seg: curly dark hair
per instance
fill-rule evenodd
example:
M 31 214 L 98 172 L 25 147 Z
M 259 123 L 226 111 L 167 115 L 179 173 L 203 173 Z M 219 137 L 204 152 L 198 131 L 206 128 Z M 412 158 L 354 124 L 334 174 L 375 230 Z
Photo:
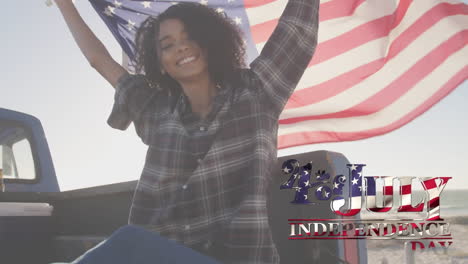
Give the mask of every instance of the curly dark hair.
M 158 39 L 160 23 L 165 20 L 170 19 L 179 19 L 183 24 L 190 38 L 198 44 L 203 49 L 207 51 L 207 56 L 208 70 L 211 78 L 218 83 L 227 78 L 232 77 L 237 69 L 245 68 L 245 47 L 240 29 L 223 13 L 219 13 L 213 9 L 197 3 L 180 3 L 170 7 L 156 17 L 150 17 L 142 23 L 136 35 L 136 71 L 145 73 L 146 77 L 151 84 L 158 85 L 169 93 L 175 89 L 180 93 L 180 87 L 177 82 L 167 74 L 161 74 L 161 66 L 158 54 L 158 48 L 159 44 Z

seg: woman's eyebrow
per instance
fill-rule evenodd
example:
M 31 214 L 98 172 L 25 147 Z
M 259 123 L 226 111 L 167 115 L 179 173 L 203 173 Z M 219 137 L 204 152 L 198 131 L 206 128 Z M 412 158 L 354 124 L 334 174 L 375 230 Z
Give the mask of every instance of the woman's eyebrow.
M 166 35 L 168 34 L 165 35 L 161 38 L 158 40 L 161 42 L 172 37 L 171 35 Z M 179 34 L 183 35 L 182 34 L 188 35 L 187 31 L 185 30 L 181 31 Z

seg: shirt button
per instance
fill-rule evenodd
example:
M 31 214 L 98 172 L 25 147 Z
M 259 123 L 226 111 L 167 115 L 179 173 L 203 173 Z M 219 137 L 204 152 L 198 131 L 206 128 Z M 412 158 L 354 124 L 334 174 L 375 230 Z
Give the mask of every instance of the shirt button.
M 185 189 L 183 190 L 187 189 L 188 185 L 187 187 L 187 184 L 184 184 L 182 187 L 182 189 Z
M 198 129 L 201 131 L 205 131 L 205 127 L 203 126 L 202 126 Z
M 189 230 L 190 229 L 190 225 L 185 225 L 184 229 L 185 227 L 185 230 Z

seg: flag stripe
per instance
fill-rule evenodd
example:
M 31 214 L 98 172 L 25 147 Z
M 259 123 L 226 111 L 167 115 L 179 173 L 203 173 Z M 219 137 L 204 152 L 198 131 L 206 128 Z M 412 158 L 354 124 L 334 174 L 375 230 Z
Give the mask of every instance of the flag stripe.
M 468 30 L 459 33 L 454 36 L 438 47 L 433 51 L 425 56 L 402 74 L 397 80 L 391 82 L 382 90 L 360 103 L 346 110 L 330 114 L 309 116 L 304 116 L 280 120 L 280 124 L 288 124 L 311 120 L 335 118 L 341 118 L 366 115 L 376 113 L 380 111 L 402 97 L 410 89 L 422 79 L 431 73 L 439 65 L 455 52 L 466 46 L 458 39 L 468 37 Z
M 333 129 L 325 129 L 326 127 L 322 125 L 323 128 L 318 127 L 314 132 L 303 128 L 289 131 L 279 130 L 284 133 L 279 136 L 279 148 L 284 148 L 301 145 L 323 142 L 332 142 L 350 140 L 357 140 L 383 134 L 400 127 L 410 121 L 424 112 L 434 104 L 451 92 L 455 87 L 465 80 L 468 73 L 468 66 L 465 66 L 439 89 L 431 97 L 396 121 L 387 123 L 389 124 L 381 126 L 377 125 L 369 126 L 372 121 L 365 120 L 350 120 L 349 125 L 343 127 L 342 131 L 338 132 Z M 350 131 L 346 131 L 344 127 L 348 127 Z M 307 127 L 315 127 L 312 125 L 307 125 Z M 465 50 L 465 56 L 468 56 L 468 54 Z M 363 129 L 358 129 L 360 125 Z
M 347 89 L 355 85 L 365 76 L 371 75 L 380 69 L 391 59 L 398 55 L 422 33 L 428 34 L 428 28 L 438 21 L 434 18 L 433 14 L 429 14 L 429 16 L 425 16 L 426 20 L 421 20 L 419 24 L 416 24 L 408 30 L 392 43 L 389 51 L 387 57 L 375 60 L 351 70 L 334 78 L 308 88 L 302 88 L 308 80 L 305 77 L 298 86 L 297 91 L 295 92 L 286 106 L 286 109 L 297 108 L 306 105 L 315 103 L 335 96 Z M 439 30 L 435 28 L 429 32 L 435 31 L 431 35 L 426 37 L 417 43 L 417 46 L 422 41 L 434 38 L 434 34 L 447 33 L 444 28 Z M 452 28 L 451 33 L 455 30 L 451 25 L 452 19 L 446 19 L 438 24 L 445 24 L 445 28 Z M 312 76 L 308 79 L 319 74 L 314 74 L 315 70 L 311 68 L 305 74 Z M 383 45 L 380 43 L 375 43 L 376 46 Z M 351 58 L 343 58 L 344 62 Z M 333 89 L 324 89 L 327 87 L 333 87 Z M 386 42 L 385 38 L 379 41 Z M 454 8 L 456 13 L 460 11 Z M 467 20 L 463 16 L 459 18 Z M 438 44 L 435 42 L 430 42 L 431 44 Z M 367 46 L 363 51 L 368 50 Z M 402 55 L 406 57 L 407 53 Z M 359 57 L 354 54 L 353 57 Z M 424 21 L 429 23 L 424 23 Z
M 380 8 L 376 9 L 374 3 L 372 3 L 376 1 L 370 0 L 372 1 L 367 1 L 360 5 L 356 10 L 353 16 L 347 16 L 339 17 L 321 22 L 320 24 L 321 28 L 328 29 L 320 31 L 318 39 L 318 44 L 336 37 L 362 25 L 370 21 L 389 15 L 393 13 L 396 7 L 390 5 L 389 8 Z M 386 2 L 379 1 L 383 4 L 387 4 L 392 3 L 389 1 L 384 1 Z M 341 25 L 338 27 L 334 25 Z M 357 16 L 360 19 L 356 19 Z
M 411 194 L 411 184 L 407 185 L 402 185 L 400 188 L 401 193 L 402 195 Z
M 319 31 L 318 39 L 318 43 L 321 43 L 325 41 L 336 37 L 370 21 L 374 20 L 393 13 L 396 7 L 391 6 L 391 2 L 376 0 L 369 0 L 360 5 L 359 7 L 355 12 L 353 16 L 338 17 L 334 19 L 320 22 L 320 27 L 324 29 Z M 262 16 L 263 18 L 259 23 L 252 23 L 259 14 L 255 11 L 253 18 L 249 17 L 251 24 L 256 24 L 266 22 L 273 17 L 271 13 L 267 13 Z M 256 42 L 257 50 L 261 51 L 265 42 Z M 389 5 L 389 8 L 375 8 L 376 4 L 380 6 L 384 4 Z M 321 17 L 325 13 L 322 8 L 320 11 Z M 359 20 L 355 18 L 359 16 Z M 376 1 L 379 3 L 373 3 Z M 341 25 L 338 27 L 335 25 Z M 272 31 L 274 27 L 270 29 Z
M 393 188 L 392 184 L 394 183 L 391 182 L 387 184 L 390 184 L 385 186 L 384 187 L 384 195 L 393 195 Z
M 418 207 L 414 207 L 411 205 L 402 205 L 399 209 L 399 211 L 404 212 L 420 212 L 422 211 L 424 207 L 424 203 L 422 203 L 417 206 Z
M 297 98 L 314 98 L 318 95 L 319 97 L 331 90 L 334 93 L 329 93 L 323 98 L 327 98 L 335 95 L 346 89 L 356 82 L 376 72 L 382 66 L 378 64 L 379 60 L 384 64 L 389 58 L 382 59 L 384 53 L 380 47 L 387 46 L 388 42 L 387 38 L 382 38 L 361 46 L 331 60 L 315 65 L 307 70 L 297 88 L 291 99 L 292 103 L 300 100 Z M 406 32 L 409 39 L 402 39 L 400 40 L 407 43 L 395 42 L 390 45 L 392 47 L 389 51 L 391 57 L 395 57 L 396 54 L 400 55 L 401 50 L 414 40 L 418 33 L 411 30 Z M 407 54 L 402 54 L 405 60 L 413 54 L 420 54 L 424 55 L 425 50 L 420 47 L 421 43 L 431 43 L 433 47 L 431 39 L 436 39 L 441 33 L 447 36 L 442 29 L 441 32 L 435 32 L 433 35 L 415 43 L 416 47 L 415 49 L 416 53 Z M 458 30 L 452 26 L 450 17 L 448 18 L 447 27 L 452 28 L 452 33 Z M 334 88 L 340 83 L 344 83 L 340 89 Z M 298 107 L 299 105 L 295 105 L 291 103 L 291 107 Z M 301 104 L 309 103 L 304 99 Z M 322 87 L 329 83 L 331 87 Z M 349 97 L 345 97 L 345 101 L 349 101 Z M 336 81 L 332 79 L 336 78 L 335 77 L 340 79 Z M 327 108 L 320 105 L 318 108 Z M 335 66 L 340 64 L 340 68 Z M 307 89 L 311 89 L 309 94 Z M 379 87 L 374 84 L 373 87 Z M 342 105 L 338 103 L 333 105 Z M 370 65 L 365 64 L 370 62 Z M 350 81 L 351 85 L 347 84 Z M 438 28 L 430 30 L 432 31 Z
M 415 194 L 411 193 L 411 184 L 407 185 L 402 185 L 401 187 L 402 193 L 403 191 L 401 198 L 401 205 L 399 209 L 398 210 L 402 212 L 421 212 L 423 209 L 425 204 L 421 198 L 415 201 L 416 202 L 415 207 L 413 207 L 412 200 L 415 196 Z
M 351 15 L 356 14 L 356 10 L 361 7 L 362 3 L 373 3 L 379 0 L 356 0 L 355 2 L 347 0 L 334 0 L 332 1 L 321 1 L 320 10 L 320 16 L 319 20 L 321 22 Z M 248 1 L 246 7 L 248 13 L 269 13 L 271 21 L 277 21 L 277 17 L 281 15 L 283 9 L 278 10 L 268 6 L 268 9 L 252 9 L 249 7 L 256 7 L 260 5 L 252 5 Z M 251 21 L 252 25 L 258 24 L 264 22 L 268 20 L 258 21 L 256 15 L 250 15 L 255 19 Z M 284 6 L 287 1 L 283 0 L 276 0 L 276 2 L 284 2 Z M 268 1 L 269 4 L 272 1 Z
M 263 5 L 246 9 L 247 16 L 252 30 L 252 26 L 259 24 L 268 23 L 273 23 L 277 24 L 277 20 L 283 11 L 287 3 L 287 0 L 277 0 L 275 1 L 269 1 Z M 274 26 L 269 32 L 271 36 Z
M 385 10 L 392 10 L 391 15 L 386 15 L 368 20 L 342 34 L 333 35 L 333 20 L 321 23 L 321 31 L 325 28 L 328 35 L 325 41 L 319 36 L 319 46 L 309 68 L 308 68 L 281 116 L 279 138 L 279 147 L 307 144 L 319 142 L 322 137 L 312 138 L 309 132 L 324 135 L 327 142 L 341 140 L 354 140 L 388 132 L 404 124 L 400 122 L 405 113 L 411 115 L 407 106 L 398 111 L 395 117 L 376 124 L 374 120 L 382 116 L 381 112 L 391 114 L 386 108 L 395 109 L 394 105 L 401 105 L 400 98 L 411 91 L 419 83 L 432 75 L 431 71 L 441 66 L 445 59 L 458 50 L 456 42 L 460 49 L 466 42 L 466 34 L 452 37 L 467 28 L 468 23 L 466 17 L 468 13 L 467 5 L 454 1 L 399 1 L 397 9 L 389 7 Z M 388 25 L 381 24 L 380 32 L 385 27 L 390 28 L 383 37 L 375 39 L 370 38 L 357 46 L 343 37 L 353 31 L 361 34 L 369 34 L 358 30 L 370 24 L 379 25 L 376 21 L 380 21 L 391 16 L 394 21 L 388 20 Z M 361 116 L 369 116 L 372 126 L 361 126 L 362 132 L 358 135 L 342 137 L 337 133 L 352 132 L 347 129 L 336 129 L 350 126 L 347 120 L 354 119 L 357 125 Z M 417 91 L 426 99 L 440 88 L 436 84 L 429 84 L 427 91 Z M 328 128 L 302 120 L 326 118 L 330 123 Z M 452 50 L 436 49 L 443 42 L 449 43 L 453 40 L 453 46 L 444 44 Z M 290 133 L 292 138 L 288 141 L 298 141 L 295 143 L 283 142 L 283 136 Z M 415 106 L 424 104 L 424 100 L 419 99 L 409 104 Z M 437 59 L 428 64 L 427 51 Z M 368 1 L 354 11 L 358 12 L 367 7 Z M 288 124 L 295 122 L 296 130 L 290 130 Z M 466 64 L 458 63 L 454 66 L 461 70 Z M 343 40 L 331 45 L 326 45 L 339 38 Z M 442 86 L 446 83 L 448 79 L 441 79 L 445 82 L 434 82 Z M 333 45 L 341 45 L 342 53 Z M 454 75 L 447 74 L 441 78 L 450 78 Z M 412 69 L 416 75 L 404 72 Z M 331 50 L 329 55 L 321 51 Z M 467 54 L 459 53 L 459 59 Z M 417 116 L 405 119 L 409 121 Z M 453 85 L 460 84 L 453 82 L 449 82 Z M 337 21 L 345 18 L 336 18 Z M 263 42 L 256 46 L 261 47 Z M 442 98 L 437 98 L 434 103 Z
M 366 1 L 364 0 L 351 1 L 347 0 L 337 0 L 325 3 L 321 3 L 320 8 L 321 8 L 320 13 L 320 22 L 334 19 L 338 17 L 350 16 Z
M 439 188 L 437 184 L 436 179 L 432 178 L 429 180 L 424 181 L 424 184 L 427 189 L 435 189 Z M 442 182 L 439 185 L 441 186 L 447 183 L 449 179 L 449 177 L 439 177 L 438 180 L 439 178 Z
M 406 12 L 407 5 L 401 5 L 393 13 L 393 14 L 370 21 L 334 38 L 321 43 L 317 47 L 316 52 L 309 66 L 317 64 L 344 53 L 370 41 L 387 36 L 393 27 L 389 27 L 389 24 L 398 23 L 400 22 L 396 20 L 400 17 L 400 12 Z M 405 11 L 401 9 L 405 7 Z
M 272 33 L 278 22 L 278 18 L 281 14 L 283 9 L 287 2 L 286 0 L 282 0 L 260 7 L 247 9 L 247 13 L 251 26 L 252 37 L 253 37 L 255 43 L 260 43 L 265 42 Z M 321 5 L 320 16 L 320 22 L 334 19 L 349 15 L 355 12 L 357 8 L 361 6 L 361 4 L 365 2 L 364 0 L 358 0 L 356 5 L 354 1 L 344 0 L 336 0 Z
M 244 0 L 244 4 L 246 8 L 251 8 L 261 6 L 268 4 L 272 2 L 278 2 L 278 0 Z
M 368 98 L 372 96 L 388 83 L 392 81 L 393 76 L 398 77 L 398 75 L 404 73 L 408 64 L 410 65 L 417 61 L 417 53 L 421 53 L 420 57 L 424 59 L 425 53 L 419 50 L 418 45 L 414 45 L 414 48 L 411 46 L 407 48 L 403 54 L 396 59 L 387 63 L 385 67 L 381 69 L 378 73 L 368 77 L 367 79 L 362 81 L 359 86 L 355 86 L 343 93 L 334 97 L 333 100 L 328 100 L 312 105 L 306 107 L 286 110 L 282 114 L 282 119 L 285 119 L 295 115 L 299 115 L 303 112 L 305 112 L 316 115 L 321 115 L 345 110 L 360 103 Z M 457 69 L 453 69 L 450 65 L 446 65 L 450 72 L 442 72 L 440 77 L 447 78 L 446 74 L 450 73 L 455 74 Z M 451 55 L 449 61 L 452 61 L 460 67 L 467 65 L 458 58 L 453 59 Z M 429 85 L 433 89 L 421 89 L 421 93 L 429 93 L 438 88 L 433 85 Z M 438 34 L 442 32 L 436 32 L 432 35 L 428 35 L 427 40 Z M 354 93 L 360 95 L 360 97 L 349 95 Z M 464 55 L 462 51 L 457 52 L 460 56 Z M 440 30 L 450 30 L 450 28 L 445 29 L 443 28 Z M 424 38 L 420 40 L 423 42 L 427 39 Z M 427 46 L 434 44 L 438 45 L 438 43 L 432 43 Z M 432 73 L 425 78 L 434 75 Z M 442 60 L 440 67 L 444 64 Z M 413 57 L 407 57 L 411 55 Z M 412 61 L 414 58 L 416 61 Z
M 432 199 L 429 202 L 429 207 L 432 208 L 438 207 L 440 205 L 439 201 L 439 197 L 436 197 Z
M 373 207 L 368 209 L 371 210 L 373 212 L 381 213 L 390 211 L 391 209 L 391 207 Z

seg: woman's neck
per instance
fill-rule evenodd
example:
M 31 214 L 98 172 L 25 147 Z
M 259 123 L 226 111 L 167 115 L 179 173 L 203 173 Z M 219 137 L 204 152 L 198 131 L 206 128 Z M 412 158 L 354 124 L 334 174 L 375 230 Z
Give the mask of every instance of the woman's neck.
M 217 93 L 216 84 L 208 77 L 206 78 L 199 78 L 196 80 L 187 81 L 183 82 L 179 82 L 182 88 L 184 93 L 188 98 L 190 102 L 191 106 L 193 112 L 199 115 L 203 118 L 207 116 L 211 112 L 212 102 Z

